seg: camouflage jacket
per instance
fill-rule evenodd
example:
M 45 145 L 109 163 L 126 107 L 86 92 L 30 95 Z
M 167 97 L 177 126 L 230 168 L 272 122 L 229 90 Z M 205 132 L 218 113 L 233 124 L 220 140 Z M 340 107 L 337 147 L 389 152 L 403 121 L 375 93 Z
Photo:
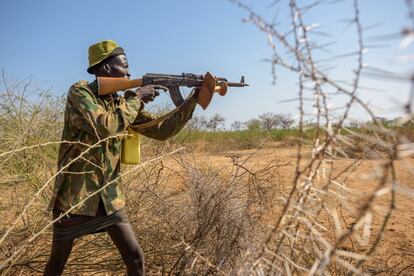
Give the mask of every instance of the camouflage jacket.
M 97 96 L 97 82 L 88 83 L 84 80 L 75 84 L 69 89 L 65 111 L 64 125 L 58 159 L 58 170 L 61 171 L 56 178 L 53 194 L 48 209 L 52 210 L 54 206 L 63 211 L 67 210 L 110 181 L 114 181 L 99 193 L 91 197 L 83 204 L 70 212 L 70 214 L 95 216 L 101 197 L 107 214 L 111 214 L 125 206 L 125 198 L 120 179 L 115 181 L 120 175 L 120 158 L 122 139 L 119 135 L 125 134 L 128 126 L 136 124 L 141 124 L 152 120 L 155 116 L 143 110 L 143 104 L 137 99 L 133 97 L 126 99 L 118 95 Z M 196 97 L 191 97 L 173 116 L 164 121 L 141 132 L 145 136 L 160 140 L 164 140 L 178 133 L 191 117 L 196 105 Z

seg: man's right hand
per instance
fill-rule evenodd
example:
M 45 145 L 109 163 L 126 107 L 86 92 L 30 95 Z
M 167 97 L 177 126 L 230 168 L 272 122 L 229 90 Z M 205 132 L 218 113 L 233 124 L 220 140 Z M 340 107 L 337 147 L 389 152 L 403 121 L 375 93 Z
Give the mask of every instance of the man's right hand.
M 160 85 L 148 85 L 146 86 L 137 88 L 135 92 L 137 97 L 145 103 L 151 102 L 152 101 L 158 96 L 160 95 L 159 90 L 163 90 L 166 91 L 169 89 L 165 87 Z

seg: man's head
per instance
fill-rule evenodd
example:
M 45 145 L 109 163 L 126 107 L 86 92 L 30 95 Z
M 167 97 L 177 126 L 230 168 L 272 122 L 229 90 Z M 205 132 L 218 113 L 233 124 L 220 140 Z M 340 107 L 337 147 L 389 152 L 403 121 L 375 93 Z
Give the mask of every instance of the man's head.
M 128 66 L 128 62 L 123 49 L 114 41 L 110 40 L 106 40 L 97 43 L 89 47 L 89 66 L 87 70 L 90 73 L 100 77 L 122 77 L 129 78 L 130 76 Z

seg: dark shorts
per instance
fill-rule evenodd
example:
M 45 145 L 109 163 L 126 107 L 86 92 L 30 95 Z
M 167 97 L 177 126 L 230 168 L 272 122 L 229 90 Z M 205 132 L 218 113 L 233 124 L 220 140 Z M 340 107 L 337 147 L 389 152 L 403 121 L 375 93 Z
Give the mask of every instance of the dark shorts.
M 76 215 L 70 214 L 67 216 L 65 216 L 58 221 L 53 224 L 53 240 L 57 241 L 68 240 L 72 240 L 81 236 L 94 233 L 104 232 L 106 228 L 114 224 L 122 222 L 125 223 L 129 223 L 129 221 L 125 208 L 123 208 L 109 215 L 107 215 L 103 204 L 102 199 L 99 204 L 98 210 L 95 216 Z M 53 218 L 55 219 L 60 216 L 63 212 L 55 207 L 53 211 Z

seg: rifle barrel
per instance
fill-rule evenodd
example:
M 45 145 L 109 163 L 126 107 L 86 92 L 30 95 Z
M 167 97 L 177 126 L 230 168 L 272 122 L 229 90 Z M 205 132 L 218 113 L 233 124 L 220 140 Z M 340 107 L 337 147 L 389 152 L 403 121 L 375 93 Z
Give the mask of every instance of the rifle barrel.
M 249 86 L 249 84 L 245 83 L 231 82 L 227 82 L 227 86 L 232 87 L 242 87 Z
M 158 78 L 163 79 L 166 81 L 172 80 L 183 81 L 187 82 L 187 86 L 193 87 L 196 86 L 200 85 L 204 78 L 204 76 L 191 73 L 183 73 L 179 75 L 177 74 L 170 74 L 152 73 L 148 73 L 144 75 L 144 78 L 154 79 Z M 248 84 L 244 83 L 244 77 L 242 77 L 242 81 L 240 82 L 228 82 L 226 78 L 219 77 L 215 77 L 218 82 L 218 83 L 225 82 L 227 83 L 227 86 L 232 87 L 242 87 L 249 86 Z

